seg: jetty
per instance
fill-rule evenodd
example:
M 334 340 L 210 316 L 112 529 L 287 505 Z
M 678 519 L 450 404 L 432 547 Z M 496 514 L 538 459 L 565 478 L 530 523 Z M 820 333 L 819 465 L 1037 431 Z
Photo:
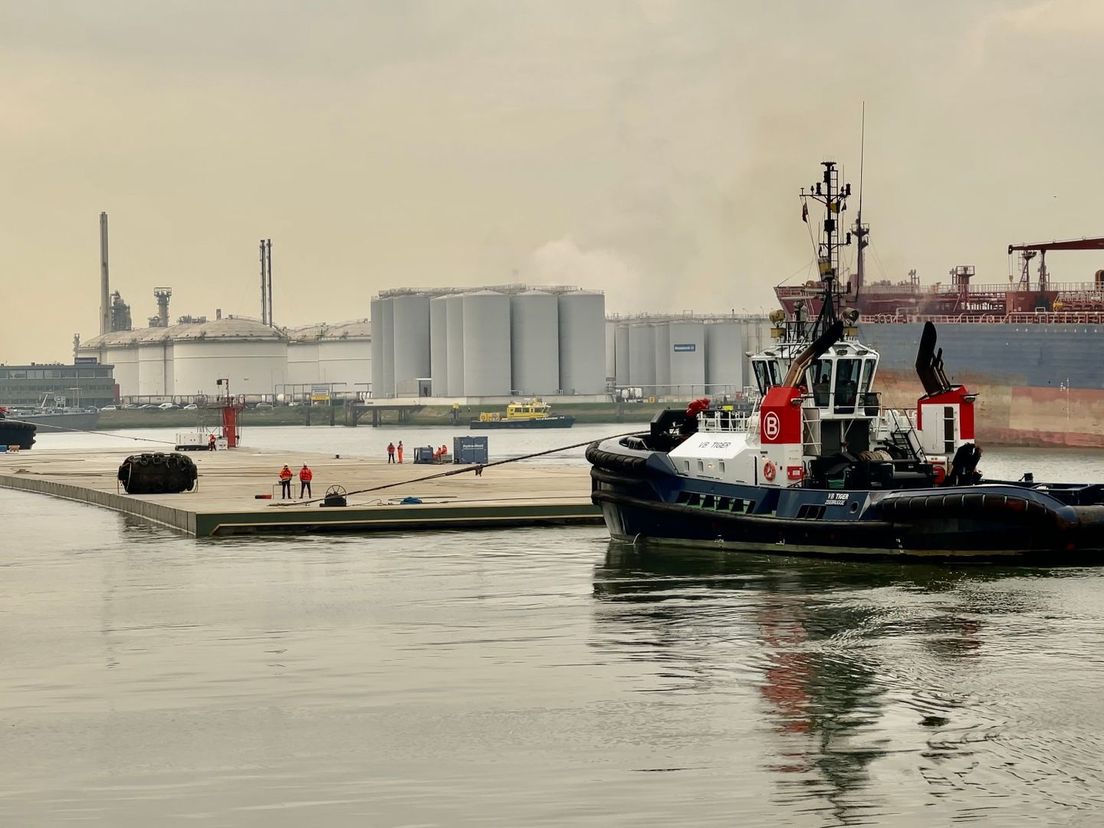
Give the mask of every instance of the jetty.
M 479 476 L 472 471 L 429 480 L 419 479 L 462 467 L 449 465 L 391 464 L 356 456 L 248 449 L 187 453 L 198 465 L 199 476 L 195 490 L 178 494 L 128 495 L 117 479 L 119 465 L 130 455 L 158 449 L 136 447 L 132 449 L 56 449 L 0 454 L 0 487 L 38 493 L 107 508 L 200 538 L 253 534 L 357 533 L 602 523 L 600 512 L 590 501 L 589 467 L 539 462 L 507 463 L 484 468 Z M 313 497 L 306 500 L 281 500 L 276 476 L 285 462 L 296 472 L 304 462 L 313 470 Z M 346 506 L 323 506 L 323 496 L 332 485 L 347 491 Z M 357 492 L 396 483 L 381 491 Z M 299 480 L 293 479 L 293 494 L 299 494 Z

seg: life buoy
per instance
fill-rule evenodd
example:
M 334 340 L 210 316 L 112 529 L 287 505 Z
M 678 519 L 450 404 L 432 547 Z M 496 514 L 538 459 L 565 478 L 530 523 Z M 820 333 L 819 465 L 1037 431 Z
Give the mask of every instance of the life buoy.
M 947 476 L 947 472 L 945 468 L 942 464 L 933 464 L 932 470 L 933 474 L 933 482 L 935 486 L 942 486 Z
M 771 481 L 775 479 L 777 470 L 775 465 L 772 461 L 768 460 L 764 462 L 763 471 L 764 480 Z

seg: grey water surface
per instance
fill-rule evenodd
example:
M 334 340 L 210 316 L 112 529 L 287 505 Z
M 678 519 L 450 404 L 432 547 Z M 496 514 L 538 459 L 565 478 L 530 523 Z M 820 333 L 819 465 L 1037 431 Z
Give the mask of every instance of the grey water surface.
M 656 551 L 611 545 L 601 528 L 195 541 L 97 508 L 0 489 L 0 701 L 0 824 L 510 826 L 1085 824 L 1104 821 L 1104 570 L 850 564 L 762 556 Z M 993 450 L 985 463 L 1007 477 L 1033 469 L 1064 479 L 1104 479 L 1099 454 Z M 374 455 L 382 435 L 367 429 L 336 429 L 327 448 Z M 584 440 L 609 426 L 518 439 L 512 453 Z M 298 429 L 253 430 L 272 447 L 321 439 Z

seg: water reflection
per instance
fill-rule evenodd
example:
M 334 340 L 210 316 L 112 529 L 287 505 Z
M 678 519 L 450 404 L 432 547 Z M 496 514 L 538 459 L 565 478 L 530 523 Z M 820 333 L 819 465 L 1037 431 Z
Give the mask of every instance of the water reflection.
M 921 754 L 920 774 L 931 764 L 931 779 L 942 781 L 939 763 L 961 761 L 978 723 L 975 713 L 949 736 L 942 732 L 970 700 L 951 685 L 925 686 L 925 677 L 968 670 L 985 645 L 986 614 L 1034 611 L 1030 590 L 988 589 L 1002 579 L 1056 577 L 1051 571 L 850 563 L 634 547 L 613 543 L 593 576 L 598 618 L 615 632 L 602 629 L 595 642 L 636 658 L 651 657 L 659 667 L 657 689 L 672 689 L 669 677 L 693 675 L 697 692 L 735 692 L 751 686 L 757 695 L 764 762 L 776 784 L 771 799 L 780 805 L 810 807 L 842 825 L 890 812 L 884 800 L 892 791 L 870 784 L 872 764 L 899 751 Z M 982 733 L 995 723 L 982 717 Z

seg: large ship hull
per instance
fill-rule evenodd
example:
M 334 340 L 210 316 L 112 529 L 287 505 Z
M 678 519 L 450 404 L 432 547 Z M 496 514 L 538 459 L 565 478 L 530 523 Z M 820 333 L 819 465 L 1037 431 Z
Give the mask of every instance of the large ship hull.
M 989 444 L 1037 446 L 1104 447 L 1104 363 L 1098 356 L 1104 343 L 1104 325 L 1067 323 L 958 323 L 942 321 L 938 325 L 940 346 L 949 354 L 967 355 L 968 370 L 948 369 L 948 376 L 978 392 L 977 440 Z M 916 402 L 915 358 L 923 323 L 860 322 L 860 339 L 881 354 L 878 384 L 884 405 L 891 407 L 914 407 Z

